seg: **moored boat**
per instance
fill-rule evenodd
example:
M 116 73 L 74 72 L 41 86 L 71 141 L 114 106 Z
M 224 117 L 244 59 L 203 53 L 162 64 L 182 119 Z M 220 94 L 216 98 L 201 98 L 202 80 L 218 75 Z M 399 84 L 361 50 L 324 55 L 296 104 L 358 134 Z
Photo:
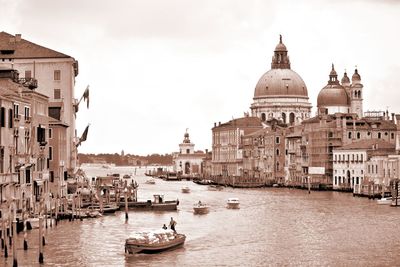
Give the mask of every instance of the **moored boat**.
M 211 191 L 219 191 L 223 189 L 223 187 L 219 185 L 208 185 L 208 190 Z
M 186 186 L 181 189 L 182 193 L 190 193 L 190 188 Z
M 194 212 L 194 214 L 205 214 L 209 212 L 209 206 L 207 204 L 203 203 L 200 201 L 193 206 Z
M 238 209 L 239 207 L 239 203 L 240 205 L 239 199 L 235 197 L 231 197 L 233 198 L 228 198 L 227 203 L 227 208 L 234 209 Z
M 143 232 L 135 233 L 133 237 L 126 239 L 125 244 L 125 252 L 130 254 L 139 253 L 158 253 L 167 250 L 173 249 L 183 245 L 185 241 L 186 237 L 184 234 L 179 234 L 175 233 L 171 230 L 158 230 L 160 231 L 148 232 Z
M 155 180 L 151 178 L 152 179 L 149 179 L 144 183 L 149 184 L 155 184 Z

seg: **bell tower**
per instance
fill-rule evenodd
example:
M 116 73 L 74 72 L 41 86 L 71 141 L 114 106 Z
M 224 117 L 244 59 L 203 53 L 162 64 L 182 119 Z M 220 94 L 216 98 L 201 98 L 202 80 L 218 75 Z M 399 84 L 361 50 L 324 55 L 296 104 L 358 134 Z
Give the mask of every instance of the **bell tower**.
M 358 115 L 358 119 L 363 117 L 363 100 L 362 96 L 363 86 L 361 82 L 361 78 L 358 72 L 357 68 L 356 68 L 354 73 L 352 76 L 352 83 L 350 86 L 350 91 L 349 96 L 350 94 L 351 104 L 350 111 L 351 113 L 355 113 Z

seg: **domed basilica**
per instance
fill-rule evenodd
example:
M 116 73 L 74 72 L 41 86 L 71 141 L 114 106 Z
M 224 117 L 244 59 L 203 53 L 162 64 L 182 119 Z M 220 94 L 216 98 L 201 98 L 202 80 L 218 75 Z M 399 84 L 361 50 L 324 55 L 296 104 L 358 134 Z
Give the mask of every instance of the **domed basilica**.
M 282 40 L 282 36 L 280 36 L 280 41 L 275 50 L 271 65 L 271 69 L 261 76 L 256 86 L 253 99 L 254 101 L 251 105 L 252 116 L 259 117 L 263 122 L 274 118 L 280 120 L 288 124 L 299 124 L 303 120 L 310 118 L 311 108 L 312 107 L 308 100 L 308 94 L 306 85 L 301 77 L 294 71 L 290 67 L 290 62 L 287 49 Z

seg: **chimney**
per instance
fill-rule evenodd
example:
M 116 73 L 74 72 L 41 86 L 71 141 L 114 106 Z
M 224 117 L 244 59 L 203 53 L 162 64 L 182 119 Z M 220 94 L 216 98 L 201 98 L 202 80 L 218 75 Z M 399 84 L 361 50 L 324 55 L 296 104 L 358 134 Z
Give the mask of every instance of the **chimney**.
M 15 42 L 20 42 L 21 40 L 21 34 L 15 34 Z
M 214 122 L 214 127 L 216 127 L 216 122 Z
M 205 149 L 205 153 L 208 154 L 208 149 Z
M 221 122 L 219 122 L 218 126 L 222 125 L 221 124 Z
M 391 113 L 392 121 L 394 124 L 395 122 L 395 113 Z

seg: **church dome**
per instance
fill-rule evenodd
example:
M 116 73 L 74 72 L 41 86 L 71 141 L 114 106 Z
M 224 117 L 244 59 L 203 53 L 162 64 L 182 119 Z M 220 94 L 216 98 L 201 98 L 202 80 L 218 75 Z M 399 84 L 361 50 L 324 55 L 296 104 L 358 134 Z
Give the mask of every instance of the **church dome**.
M 352 74 L 352 79 L 353 83 L 355 81 L 361 81 L 361 78 L 359 74 L 357 69 L 355 69 L 355 71 L 353 75 Z
M 340 85 L 337 79 L 337 74 L 334 69 L 334 65 L 332 63 L 332 69 L 329 76 L 330 78 L 327 85 L 319 92 L 317 100 L 317 107 L 327 107 L 350 106 L 350 99 L 344 87 Z
M 266 97 L 277 96 L 288 96 L 303 97 L 308 98 L 308 93 L 307 88 L 302 78 L 294 71 L 290 69 L 283 69 L 277 68 L 270 70 L 261 76 L 255 88 L 254 98 Z
M 347 77 L 347 73 L 345 70 L 344 75 L 341 80 L 341 83 L 344 84 L 349 84 L 350 82 L 350 80 L 348 76 Z

